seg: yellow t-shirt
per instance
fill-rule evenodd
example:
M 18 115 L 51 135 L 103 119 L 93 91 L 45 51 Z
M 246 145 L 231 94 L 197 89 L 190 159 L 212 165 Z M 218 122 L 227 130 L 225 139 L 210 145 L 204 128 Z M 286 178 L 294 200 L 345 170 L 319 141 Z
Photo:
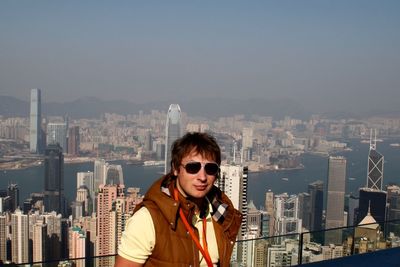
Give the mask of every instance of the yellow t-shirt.
M 132 217 L 128 219 L 125 230 L 122 235 L 121 242 L 118 249 L 118 254 L 127 259 L 139 263 L 144 264 L 147 259 L 151 254 L 156 242 L 155 234 L 155 230 L 151 215 L 147 208 L 141 207 Z M 219 260 L 218 249 L 211 215 L 208 211 L 206 218 L 207 219 L 206 234 L 208 248 L 213 264 L 216 265 Z M 200 241 L 200 244 L 203 244 L 203 221 L 196 214 L 193 218 L 193 225 L 198 229 Z M 201 252 L 199 252 L 200 266 L 208 266 Z M 210 202 L 209 204 L 209 210 L 212 209 Z

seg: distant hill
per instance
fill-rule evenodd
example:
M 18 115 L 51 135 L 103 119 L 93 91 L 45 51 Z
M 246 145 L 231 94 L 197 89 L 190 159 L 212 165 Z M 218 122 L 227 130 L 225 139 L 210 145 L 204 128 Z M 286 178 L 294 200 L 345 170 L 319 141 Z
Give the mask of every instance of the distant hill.
M 307 108 L 303 105 L 289 98 L 273 99 L 233 99 L 211 98 L 204 98 L 200 99 L 189 100 L 178 103 L 183 111 L 190 116 L 199 116 L 209 118 L 214 118 L 242 114 L 248 117 L 254 115 L 271 116 L 275 119 L 280 119 L 286 116 L 302 119 L 308 119 L 311 114 L 322 114 L 327 117 L 334 118 L 355 118 L 368 115 L 400 115 L 400 109 L 396 110 L 369 110 L 363 111 L 363 114 L 340 110 L 332 111 L 323 113 Z M 140 111 L 147 113 L 153 110 L 167 111 L 171 102 L 155 102 L 143 104 L 138 104 L 123 100 L 115 101 L 103 100 L 93 97 L 85 97 L 74 101 L 61 103 L 51 102 L 42 104 L 42 114 L 45 116 L 62 116 L 67 115 L 72 118 L 99 118 L 102 113 L 115 113 L 123 115 L 132 114 L 136 114 Z M 0 115 L 8 117 L 17 116 L 29 117 L 29 103 L 10 96 L 0 96 Z
M 278 118 L 288 115 L 296 115 L 297 119 L 300 116 L 305 118 L 312 114 L 300 105 L 289 99 L 283 99 L 271 101 L 260 99 L 232 99 L 210 98 L 203 98 L 178 103 L 183 111 L 191 116 L 200 116 L 209 118 L 213 118 L 238 114 L 242 114 L 246 116 L 257 115 L 273 116 L 274 118 Z M 127 101 L 106 101 L 93 97 L 85 97 L 74 101 L 61 103 L 51 102 L 42 104 L 42 114 L 50 116 L 63 116 L 67 114 L 72 118 L 98 118 L 100 114 L 107 113 L 115 113 L 124 115 L 131 114 L 136 114 L 141 110 L 145 113 L 155 109 L 167 112 L 170 102 L 155 102 L 143 104 L 138 104 Z M 0 96 L 0 115 L 7 116 L 29 116 L 29 102 L 24 101 L 8 96 Z
M 16 116 L 25 117 L 29 116 L 29 109 L 30 111 L 29 103 L 10 96 L 0 96 L 0 115 L 7 116 L 5 117 L 13 116 L 18 117 Z

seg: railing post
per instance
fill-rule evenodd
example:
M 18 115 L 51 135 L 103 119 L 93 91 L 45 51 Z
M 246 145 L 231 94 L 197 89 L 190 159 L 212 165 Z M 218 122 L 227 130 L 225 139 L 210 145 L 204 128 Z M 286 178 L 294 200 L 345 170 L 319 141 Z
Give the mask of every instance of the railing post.
M 355 244 L 355 226 L 351 227 L 353 228 L 352 233 L 352 239 L 351 250 L 351 254 L 349 255 L 354 255 L 355 253 L 354 254 Z
M 303 241 L 303 232 L 300 233 L 299 244 L 298 260 L 298 265 L 301 265 L 302 263 L 302 257 Z

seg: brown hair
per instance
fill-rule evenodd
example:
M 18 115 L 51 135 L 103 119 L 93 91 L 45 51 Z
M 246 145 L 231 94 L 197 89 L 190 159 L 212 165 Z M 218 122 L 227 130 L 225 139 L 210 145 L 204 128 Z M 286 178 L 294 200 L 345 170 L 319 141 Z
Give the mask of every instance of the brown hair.
M 173 175 L 173 169 L 178 170 L 182 160 L 185 156 L 189 155 L 193 150 L 207 159 L 215 161 L 219 166 L 221 162 L 221 150 L 214 137 L 209 134 L 205 133 L 193 132 L 189 132 L 182 137 L 178 139 L 174 142 L 172 146 L 171 157 L 171 175 Z

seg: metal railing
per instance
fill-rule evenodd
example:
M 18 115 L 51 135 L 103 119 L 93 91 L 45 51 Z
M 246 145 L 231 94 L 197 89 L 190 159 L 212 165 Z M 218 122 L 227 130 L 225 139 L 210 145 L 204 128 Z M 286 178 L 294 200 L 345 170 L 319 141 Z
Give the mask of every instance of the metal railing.
M 350 256 L 363 253 L 369 253 L 394 247 L 400 247 L 400 220 L 387 221 L 354 226 L 333 228 L 325 230 L 314 231 L 283 235 L 242 240 L 236 242 L 231 261 L 231 266 L 292 266 Z M 70 267 L 113 266 L 115 261 L 115 254 L 113 255 L 99 256 L 89 256 L 81 258 L 65 259 L 37 262 L 31 262 L 15 264 L 13 263 L 2 263 L 6 266 L 13 266 Z M 378 230 L 383 228 L 383 232 Z

